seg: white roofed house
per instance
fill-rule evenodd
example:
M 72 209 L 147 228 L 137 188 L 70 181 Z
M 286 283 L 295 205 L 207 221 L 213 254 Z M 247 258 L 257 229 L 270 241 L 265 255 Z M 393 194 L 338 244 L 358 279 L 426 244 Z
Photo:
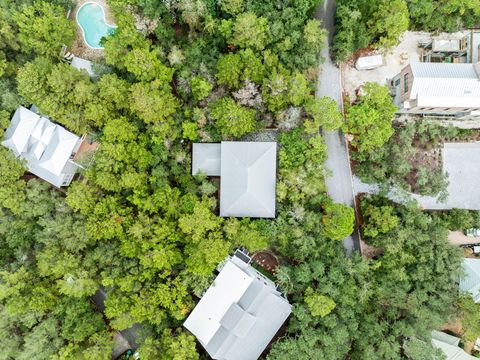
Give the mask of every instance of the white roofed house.
M 474 360 L 478 358 L 468 354 L 459 346 L 460 338 L 438 331 L 432 331 L 432 346 L 441 350 L 445 356 L 445 360 Z
M 52 122 L 47 118 L 39 115 L 34 112 L 23 107 L 19 107 L 15 113 L 8 128 L 5 133 L 2 145 L 10 149 L 19 158 L 25 160 L 28 171 L 42 179 L 57 187 L 68 186 L 71 182 L 80 165 L 73 161 L 73 157 L 83 141 L 83 139 Z
M 214 282 L 205 293 L 184 323 L 184 327 L 188 329 L 198 340 L 213 359 L 222 360 L 253 360 L 258 359 L 287 318 L 291 312 L 291 306 L 278 290 L 273 282 L 262 275 L 249 264 L 250 258 L 243 253 L 229 257 L 221 267 L 220 271 Z
M 396 101 L 402 113 L 449 117 L 460 119 L 470 117 L 480 117 L 480 64 L 448 63 L 410 63 L 391 81 L 397 93 Z
M 476 303 L 480 303 L 480 259 L 465 258 L 462 265 L 464 272 L 464 276 L 461 278 L 459 283 L 460 291 L 470 294 Z
M 220 176 L 220 216 L 227 217 L 252 217 L 275 218 L 276 164 L 276 156 L 277 144 L 273 142 L 222 142 L 215 144 L 193 144 L 192 167 L 192 175 L 202 172 L 209 176 Z

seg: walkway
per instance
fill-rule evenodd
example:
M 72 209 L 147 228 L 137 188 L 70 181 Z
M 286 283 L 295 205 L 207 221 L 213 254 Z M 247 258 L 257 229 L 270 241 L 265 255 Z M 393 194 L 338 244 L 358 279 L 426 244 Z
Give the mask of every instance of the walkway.
M 352 177 L 347 149 L 343 133 L 340 131 L 324 132 L 324 136 L 327 146 L 328 156 L 326 166 L 332 175 L 326 179 L 327 190 L 330 197 L 336 202 L 346 204 L 353 207 L 354 199 L 352 181 Z M 335 4 L 334 0 L 325 0 L 323 4 L 317 11 L 317 18 L 322 21 L 323 25 L 328 32 L 328 40 L 321 54 L 325 61 L 320 66 L 320 71 L 316 96 L 321 97 L 327 96 L 333 98 L 341 106 L 342 96 L 341 98 L 342 89 L 339 69 L 332 62 L 329 55 L 329 45 L 332 41 L 334 30 L 334 26 Z M 354 250 L 360 250 L 359 240 L 356 231 L 353 235 L 348 237 L 343 240 L 343 244 L 348 255 Z
M 451 244 L 459 246 L 460 245 L 466 245 L 479 244 L 480 242 L 480 237 L 469 237 L 465 235 L 462 231 L 449 231 L 448 236 L 448 240 Z

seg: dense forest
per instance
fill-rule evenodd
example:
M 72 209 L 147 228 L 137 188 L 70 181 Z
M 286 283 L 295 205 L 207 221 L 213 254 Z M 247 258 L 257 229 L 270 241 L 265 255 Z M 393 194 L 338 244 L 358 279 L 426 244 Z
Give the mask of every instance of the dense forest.
M 0 138 L 17 106 L 35 104 L 39 111 L 77 134 L 89 133 L 101 144 L 91 164 L 65 191 L 59 191 L 38 180 L 22 178 L 24 167 L 8 149 L 0 146 L 0 359 L 110 359 L 113 343 L 112 332 L 140 324 L 139 351 L 142 359 L 182 360 L 207 358 L 193 336 L 181 326 L 200 295 L 211 283 L 216 265 L 240 245 L 252 252 L 270 248 L 281 260 L 276 279 L 294 308 L 283 335 L 270 348 L 266 359 L 337 359 L 368 360 L 441 358 L 430 345 L 430 332 L 459 312 L 473 308 L 469 303 L 460 309 L 453 277 L 460 274 L 461 253 L 447 242 L 448 220 L 419 210 L 414 204 L 396 207 L 381 198 L 364 199 L 368 215 L 363 229 L 367 242 L 384 250 L 377 258 L 346 257 L 340 240 L 352 232 L 354 224 L 353 209 L 329 200 L 324 184 L 326 147 L 318 128 L 333 130 L 341 127 L 356 135 L 355 145 L 365 154 L 383 145 L 393 134 L 391 127 L 392 108 L 385 101 L 384 91 L 373 86 L 355 107 L 351 108 L 345 124 L 334 100 L 314 97 L 321 50 L 327 35 L 314 16 L 319 0 L 188 0 L 176 2 L 148 0 L 109 0 L 118 28 L 104 43 L 104 58 L 96 66 L 97 76 L 93 79 L 64 62 L 59 55 L 61 46 L 71 44 L 75 36 L 75 23 L 64 16 L 72 5 L 69 1 L 1 0 L 0 9 Z M 221 218 L 217 214 L 217 184 L 202 175 L 191 176 L 191 142 L 210 142 L 260 136 L 268 131 L 275 133 L 279 146 L 276 219 Z M 97 310 L 89 298 L 102 286 L 107 294 L 105 314 Z M 381 124 L 369 124 L 373 115 Z

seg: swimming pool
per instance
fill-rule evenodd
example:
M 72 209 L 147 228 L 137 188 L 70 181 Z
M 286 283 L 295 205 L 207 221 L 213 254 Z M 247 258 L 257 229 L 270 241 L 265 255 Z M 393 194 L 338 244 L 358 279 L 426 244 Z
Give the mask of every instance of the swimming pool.
M 100 4 L 93 2 L 87 2 L 79 8 L 76 15 L 76 19 L 83 32 L 84 41 L 90 48 L 97 49 L 104 49 L 100 42 L 102 38 L 112 34 L 117 27 L 106 23 L 104 8 Z

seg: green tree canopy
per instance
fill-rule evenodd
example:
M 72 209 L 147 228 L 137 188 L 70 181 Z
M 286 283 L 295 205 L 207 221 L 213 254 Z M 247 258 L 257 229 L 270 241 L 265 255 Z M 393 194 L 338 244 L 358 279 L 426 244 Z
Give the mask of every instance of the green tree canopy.
M 320 127 L 321 127 L 328 131 L 332 131 L 341 127 L 343 122 L 343 117 L 338 107 L 338 104 L 333 99 L 326 97 L 321 98 L 310 99 L 306 104 L 305 107 L 306 112 L 310 115 L 311 119 L 307 119 L 304 124 L 306 131 L 310 133 L 318 132 Z
M 210 117 L 215 121 L 215 126 L 222 135 L 226 137 L 239 137 L 249 132 L 253 131 L 256 127 L 255 110 L 247 108 L 237 104 L 232 98 L 227 97 L 219 100 L 211 104 L 211 110 Z
M 328 238 L 334 240 L 340 240 L 346 237 L 352 233 L 354 229 L 355 221 L 355 217 L 353 208 L 343 204 L 337 203 L 327 203 L 324 207 L 324 215 L 322 219 L 325 235 Z
M 370 152 L 376 148 L 381 147 L 393 134 L 392 122 L 396 109 L 388 90 L 387 86 L 381 86 L 375 83 L 366 83 L 364 86 L 364 94 L 359 96 L 358 103 L 349 108 L 345 124 L 343 126 L 343 130 L 347 133 L 353 135 L 352 145 L 356 147 L 359 152 Z
M 64 8 L 47 1 L 37 1 L 33 4 L 23 6 L 19 12 L 13 15 L 19 30 L 18 37 L 19 41 L 25 52 L 32 51 L 41 56 L 55 57 L 59 55 L 59 52 L 63 44 L 69 46 L 75 38 L 75 28 L 72 22 L 66 18 L 66 14 Z
M 398 222 L 398 218 L 393 212 L 393 207 L 388 205 L 378 206 L 368 203 L 362 203 L 362 214 L 364 221 L 363 235 L 374 238 L 379 234 L 386 234 L 397 226 Z

